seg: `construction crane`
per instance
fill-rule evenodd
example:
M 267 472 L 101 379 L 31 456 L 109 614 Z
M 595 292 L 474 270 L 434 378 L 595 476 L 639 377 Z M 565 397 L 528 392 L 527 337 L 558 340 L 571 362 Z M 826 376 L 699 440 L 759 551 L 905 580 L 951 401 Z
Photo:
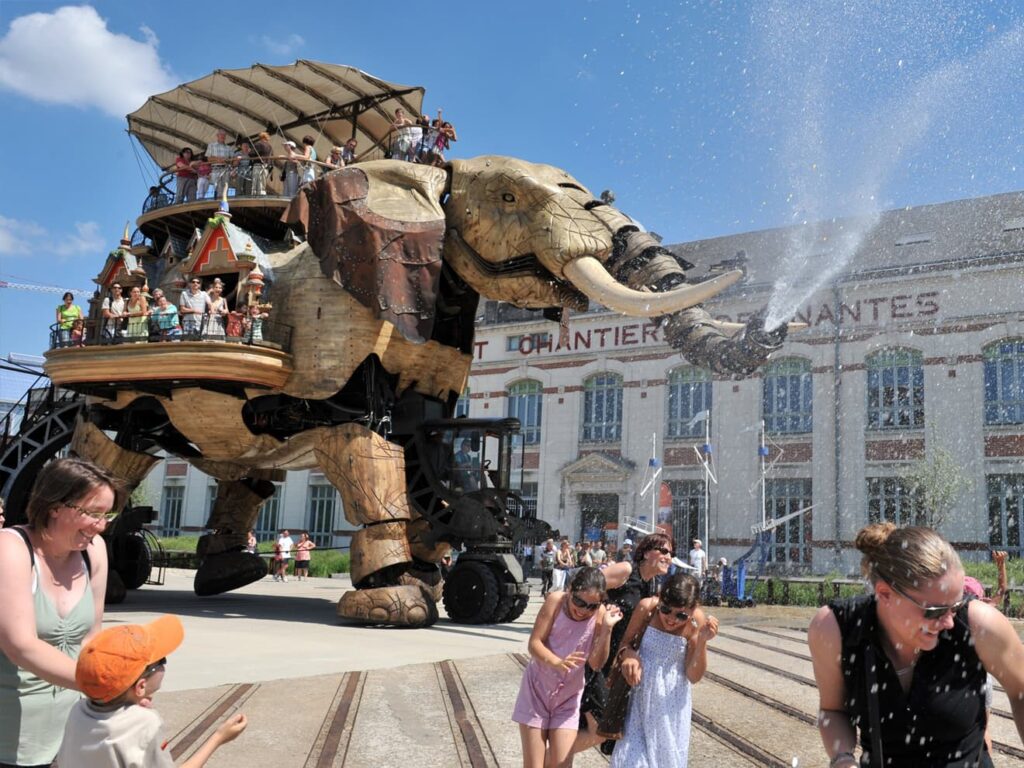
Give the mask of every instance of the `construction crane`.
M 0 280 L 0 289 L 10 289 L 52 293 L 58 293 L 62 294 L 68 292 L 75 294 L 83 294 L 90 295 L 97 289 L 72 289 L 53 286 L 27 283 L 13 282 L 4 280 Z

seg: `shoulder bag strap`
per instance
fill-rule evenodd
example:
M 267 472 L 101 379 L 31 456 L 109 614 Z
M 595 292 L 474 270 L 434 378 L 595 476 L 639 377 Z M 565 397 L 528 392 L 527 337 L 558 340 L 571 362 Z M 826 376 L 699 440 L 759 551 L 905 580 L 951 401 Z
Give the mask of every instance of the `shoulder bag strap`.
M 885 766 L 881 740 L 881 730 L 878 697 L 877 669 L 876 656 L 873 645 L 869 642 L 865 647 L 864 658 L 867 686 L 867 694 L 872 747 L 871 765 Z

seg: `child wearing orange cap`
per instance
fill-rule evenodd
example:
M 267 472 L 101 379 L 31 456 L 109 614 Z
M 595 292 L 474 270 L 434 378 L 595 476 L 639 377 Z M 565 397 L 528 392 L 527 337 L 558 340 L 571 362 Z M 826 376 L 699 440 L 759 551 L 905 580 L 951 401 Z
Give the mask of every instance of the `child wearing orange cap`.
M 72 710 L 65 728 L 63 743 L 57 757 L 59 765 L 80 768 L 173 768 L 174 764 L 166 745 L 161 718 L 152 707 L 152 698 L 161 687 L 168 655 L 181 644 L 185 632 L 177 616 L 165 615 L 146 625 L 123 625 L 103 630 L 81 650 L 76 669 L 76 681 L 79 688 L 88 698 L 79 701 Z M 182 764 L 184 768 L 201 768 L 219 747 L 233 740 L 247 727 L 246 715 L 236 714 L 226 720 L 195 754 Z

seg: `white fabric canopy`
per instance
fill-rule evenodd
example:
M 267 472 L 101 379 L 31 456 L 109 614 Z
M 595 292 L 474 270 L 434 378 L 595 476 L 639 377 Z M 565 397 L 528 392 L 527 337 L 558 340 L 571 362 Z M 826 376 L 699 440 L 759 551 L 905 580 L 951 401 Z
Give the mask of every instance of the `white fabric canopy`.
M 160 168 L 169 169 L 182 147 L 190 146 L 198 157 L 215 138 L 218 128 L 226 131 L 229 145 L 239 137 L 254 138 L 262 130 L 270 134 L 275 156 L 283 154 L 283 142 L 290 139 L 301 149 L 301 137 L 311 134 L 316 140 L 315 147 L 319 161 L 326 161 L 332 146 L 340 146 L 353 136 L 358 140 L 357 155 L 365 154 L 377 144 L 385 145 L 396 107 L 402 107 L 413 119 L 421 113 L 424 88 L 388 83 L 353 67 L 300 60 L 285 66 L 255 65 L 247 69 L 219 70 L 167 92 L 150 97 L 142 107 L 128 115 L 129 132 L 137 138 Z

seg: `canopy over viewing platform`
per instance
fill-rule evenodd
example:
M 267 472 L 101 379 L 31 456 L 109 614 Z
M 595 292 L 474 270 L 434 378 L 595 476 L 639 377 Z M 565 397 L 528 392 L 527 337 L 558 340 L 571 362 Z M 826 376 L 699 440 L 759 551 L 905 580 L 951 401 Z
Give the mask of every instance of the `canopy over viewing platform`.
M 357 138 L 360 155 L 386 144 L 395 109 L 401 107 L 413 117 L 420 115 L 425 88 L 386 82 L 353 67 L 298 59 L 294 64 L 282 66 L 256 64 L 247 69 L 217 70 L 208 75 L 147 99 L 144 105 L 127 116 L 129 129 L 160 168 L 170 168 L 183 145 L 202 151 L 220 129 L 232 140 L 240 136 L 251 138 L 264 131 L 282 141 L 289 140 L 300 146 L 303 135 L 313 135 L 318 158 L 327 158 L 332 146 L 343 145 L 349 138 Z

